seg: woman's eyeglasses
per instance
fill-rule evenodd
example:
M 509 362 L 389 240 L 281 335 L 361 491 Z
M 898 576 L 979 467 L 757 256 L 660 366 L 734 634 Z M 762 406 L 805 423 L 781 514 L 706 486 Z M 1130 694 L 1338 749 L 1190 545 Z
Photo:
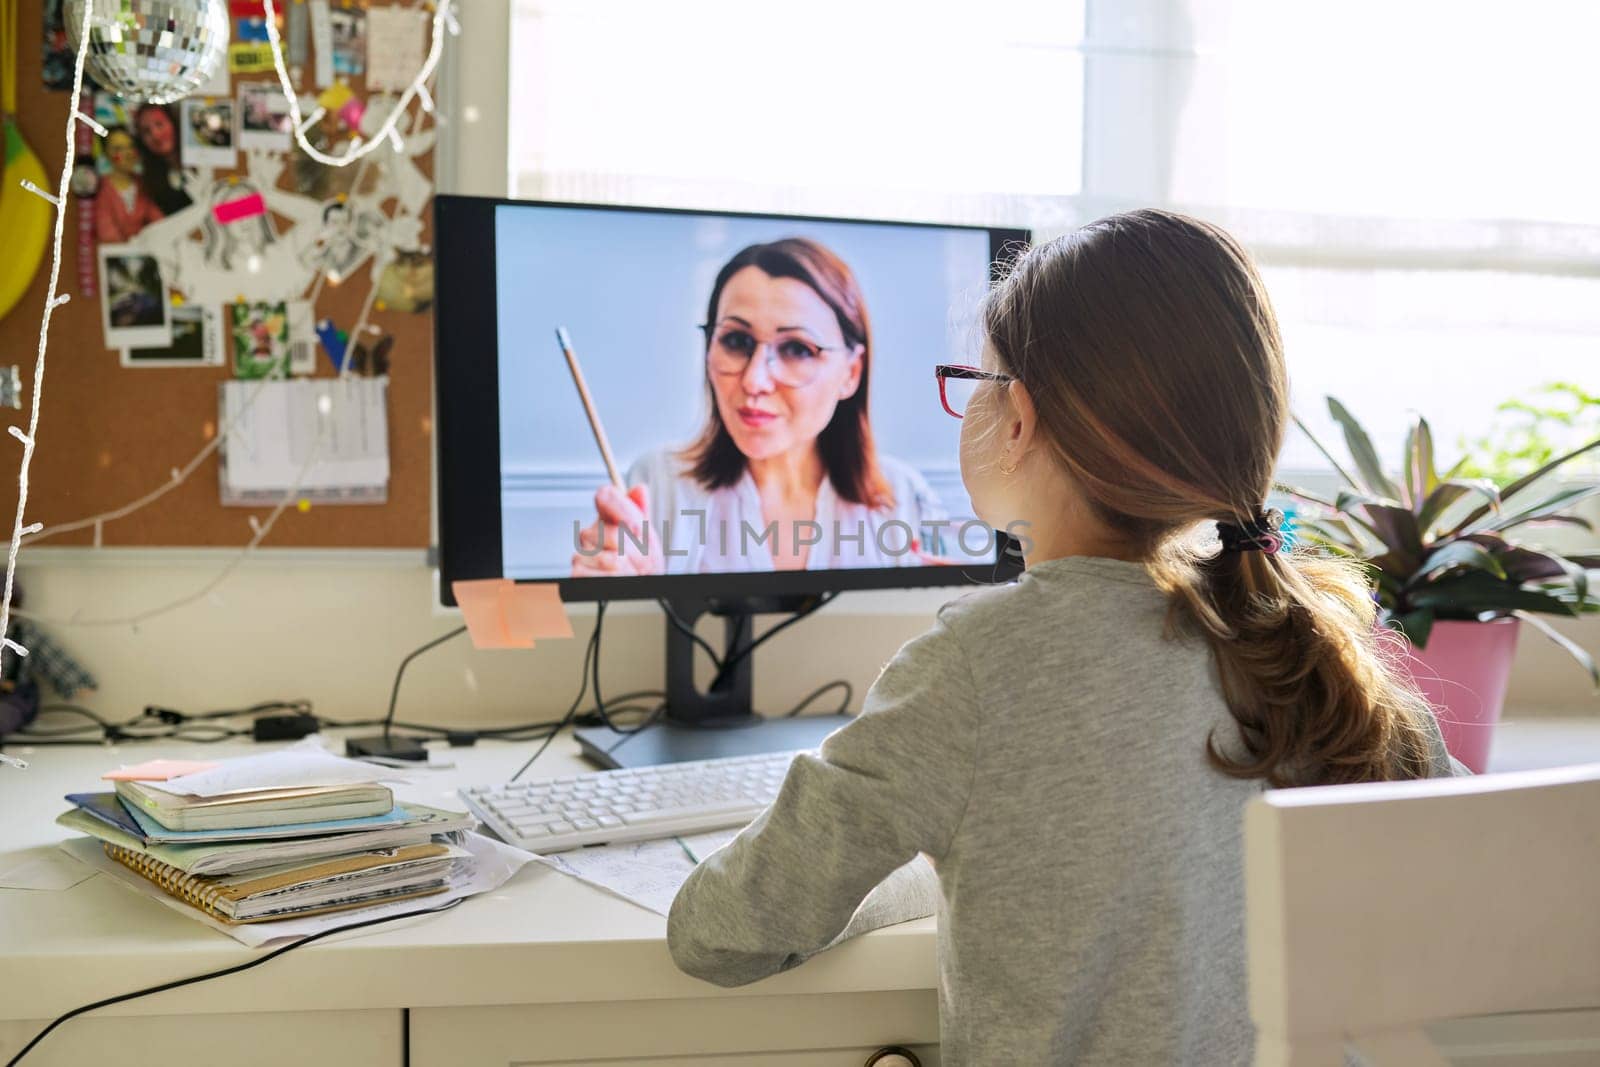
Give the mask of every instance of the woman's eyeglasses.
M 1014 380 L 1011 376 L 987 371 L 967 365 L 939 364 L 935 369 L 942 405 L 949 414 L 957 418 L 963 418 L 972 397 L 981 383 L 986 382 L 1006 383 Z
M 814 381 L 824 365 L 825 353 L 838 350 L 843 346 L 825 346 L 798 335 L 785 335 L 766 341 L 759 340 L 750 329 L 737 323 L 726 322 L 701 327 L 708 337 L 707 362 L 711 373 L 723 376 L 741 376 L 746 373 L 751 359 L 760 351 L 765 350 L 767 371 L 778 385 L 793 388 L 803 387 Z

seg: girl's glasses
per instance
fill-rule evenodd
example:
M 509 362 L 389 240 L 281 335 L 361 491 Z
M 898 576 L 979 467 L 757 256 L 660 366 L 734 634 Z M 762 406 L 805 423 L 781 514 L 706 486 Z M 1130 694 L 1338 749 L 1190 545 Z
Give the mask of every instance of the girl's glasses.
M 957 418 L 963 417 L 972 397 L 981 383 L 986 382 L 1006 383 L 1014 380 L 1011 376 L 987 371 L 967 365 L 941 364 L 936 366 L 935 372 L 939 387 L 942 406 L 951 415 Z
M 701 326 L 708 338 L 707 362 L 710 372 L 722 376 L 741 376 L 746 373 L 751 359 L 765 349 L 767 371 L 778 385 L 793 388 L 803 387 L 813 382 L 824 365 L 824 353 L 836 350 L 841 346 L 825 346 L 798 335 L 784 335 L 768 341 L 759 341 L 750 329 L 738 323 L 725 321 L 719 324 Z

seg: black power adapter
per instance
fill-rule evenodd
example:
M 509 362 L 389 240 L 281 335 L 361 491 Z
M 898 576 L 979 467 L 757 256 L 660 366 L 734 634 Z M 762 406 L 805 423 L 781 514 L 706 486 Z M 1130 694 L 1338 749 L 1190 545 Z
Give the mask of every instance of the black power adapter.
M 320 729 L 317 719 L 313 714 L 304 713 L 292 715 L 262 716 L 253 720 L 252 731 L 253 739 L 258 742 L 266 741 L 293 740 L 317 733 Z

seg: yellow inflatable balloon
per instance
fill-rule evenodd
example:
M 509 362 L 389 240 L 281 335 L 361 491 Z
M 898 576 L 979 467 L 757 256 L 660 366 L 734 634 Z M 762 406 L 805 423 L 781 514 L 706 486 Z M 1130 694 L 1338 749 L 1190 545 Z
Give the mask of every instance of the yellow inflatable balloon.
M 22 187 L 21 183 L 25 178 L 41 188 L 48 188 L 49 181 L 42 163 L 25 142 L 14 121 L 8 118 L 4 122 L 4 178 L 0 185 L 0 235 L 4 235 L 5 253 L 0 258 L 0 317 L 4 317 L 27 292 L 38 269 L 51 233 L 52 208 L 45 200 Z

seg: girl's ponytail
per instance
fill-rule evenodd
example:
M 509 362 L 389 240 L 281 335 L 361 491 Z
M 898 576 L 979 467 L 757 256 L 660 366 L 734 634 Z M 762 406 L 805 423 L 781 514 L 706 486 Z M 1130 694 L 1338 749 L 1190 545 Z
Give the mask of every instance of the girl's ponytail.
M 1264 778 L 1272 787 L 1426 777 L 1430 771 L 1430 748 L 1421 717 L 1430 713 L 1421 697 L 1387 665 L 1384 633 L 1376 627 L 1376 607 L 1357 563 L 1296 553 L 1225 550 L 1207 555 L 1170 546 L 1151 563 L 1151 572 L 1171 598 L 1170 619 L 1175 629 L 1202 635 L 1214 652 L 1223 695 L 1239 727 L 1239 745 L 1208 739 L 1207 756 L 1220 771 L 1241 778 Z

